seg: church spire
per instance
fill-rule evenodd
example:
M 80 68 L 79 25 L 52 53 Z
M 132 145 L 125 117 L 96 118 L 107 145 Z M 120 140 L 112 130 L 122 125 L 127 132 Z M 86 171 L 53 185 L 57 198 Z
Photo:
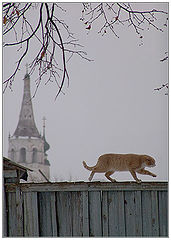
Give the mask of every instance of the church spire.
M 16 129 L 14 133 L 14 136 L 18 137 L 19 136 L 38 137 L 39 139 L 40 135 L 35 124 L 33 110 L 31 98 L 30 87 L 30 76 L 28 73 L 28 65 L 26 65 L 26 73 L 24 79 L 24 87 L 23 98 L 20 113 L 19 117 L 19 121 Z

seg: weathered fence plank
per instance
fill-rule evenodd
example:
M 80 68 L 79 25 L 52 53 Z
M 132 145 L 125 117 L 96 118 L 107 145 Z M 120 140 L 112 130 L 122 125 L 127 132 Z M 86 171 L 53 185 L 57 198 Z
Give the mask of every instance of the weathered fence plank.
M 123 191 L 114 191 L 108 193 L 109 213 L 109 236 L 125 236 L 125 227 L 124 210 L 124 198 Z
M 83 237 L 88 237 L 89 235 L 89 222 L 88 207 L 88 190 L 87 192 L 85 191 L 82 192 L 83 200 Z
M 143 231 L 143 236 L 149 237 L 152 236 L 152 217 L 151 219 L 152 214 L 151 197 L 151 192 L 149 191 L 143 191 L 142 194 L 142 215 Z
M 135 183 L 137 182 L 118 182 L 114 183 L 108 182 L 91 182 L 93 183 L 87 182 L 57 182 L 55 183 L 31 183 L 23 184 L 25 183 L 20 184 L 21 191 L 24 192 L 28 192 L 32 191 L 36 192 L 40 192 L 51 191 L 49 192 L 56 191 L 54 192 L 61 191 L 71 191 L 72 188 L 72 191 L 136 191 L 140 190 L 143 191 L 147 190 L 151 191 L 155 189 L 157 191 L 167 190 L 166 189 L 167 182 L 143 182 L 140 184 Z M 6 184 L 6 191 L 13 192 L 11 191 L 15 192 L 16 184 Z
M 16 216 L 17 226 L 16 233 L 17 231 L 17 236 L 23 236 L 23 230 L 24 232 L 23 225 L 23 201 L 22 194 L 19 187 L 16 187 Z
M 39 226 L 40 236 L 46 236 L 48 237 L 53 236 L 57 236 L 57 224 L 56 219 L 55 198 L 55 193 L 53 192 L 41 192 L 43 193 L 38 193 L 39 212 Z
M 165 191 L 161 191 L 163 192 L 158 192 L 159 206 L 159 227 L 160 235 L 161 237 L 165 237 L 168 236 L 168 220 L 167 222 L 168 218 L 168 199 L 167 192 Z
M 8 193 L 7 200 L 8 198 L 8 229 L 9 237 L 16 237 L 17 235 L 17 225 L 16 208 L 16 193 L 12 192 L 13 193 Z
M 99 237 L 97 236 L 102 236 L 102 229 L 101 212 L 101 193 L 100 191 L 96 191 L 96 192 L 91 191 L 90 193 L 89 191 L 89 223 L 90 233 L 90 237 L 95 237 L 93 236 Z
M 81 191 L 79 192 L 72 192 L 72 236 L 76 237 L 77 236 L 81 236 L 83 235 L 82 231 L 83 227 L 83 213 L 82 208 L 83 210 L 83 202 L 82 193 Z
M 151 217 L 152 231 L 152 236 L 159 236 L 159 222 L 158 207 L 158 199 L 157 192 L 155 191 L 151 191 L 151 215 L 152 213 Z
M 57 226 L 57 222 L 56 207 L 56 196 L 55 192 L 51 192 L 50 200 L 51 202 L 51 213 L 52 229 L 52 236 L 57 236 L 58 230 Z
M 137 184 L 137 189 L 134 183 L 132 189 L 122 184 L 99 183 L 95 183 L 75 184 L 64 184 L 61 188 L 59 184 L 47 184 L 44 189 L 42 184 L 40 188 L 45 191 L 39 191 L 34 183 L 33 186 L 24 184 L 24 189 L 22 184 L 9 184 L 5 187 L 6 195 L 6 208 L 7 236 L 12 237 L 19 237 L 23 236 L 28 237 L 93 237 L 127 237 L 149 237 L 160 236 L 164 237 L 168 236 L 168 201 L 167 183 L 152 183 L 151 188 L 148 183 L 142 184 Z M 93 186 L 95 190 L 93 192 Z M 47 185 L 48 188 L 46 192 Z
M 108 226 L 109 223 L 108 218 L 108 193 L 107 191 L 103 191 L 102 194 L 102 217 L 103 233 L 103 237 L 107 237 L 109 235 Z
M 56 207 L 58 223 L 58 234 L 61 238 L 62 237 L 72 236 L 72 209 L 71 196 L 71 192 L 57 192 L 56 197 L 57 201 L 56 202 L 57 207 Z
M 37 192 L 25 192 L 27 193 L 23 193 L 24 205 L 24 236 L 31 237 L 37 237 L 39 236 L 39 232 L 38 215 L 38 207 L 37 196 Z
M 141 209 L 141 193 L 138 191 L 129 191 L 124 193 L 125 195 L 124 203 L 125 209 L 125 222 L 126 236 L 131 236 L 129 237 L 138 236 L 142 236 L 142 228 Z
M 142 199 L 141 195 L 142 191 L 134 191 L 135 199 L 135 236 L 142 236 L 142 207 L 141 209 L 142 203 Z
M 2 237 L 7 237 L 8 236 L 7 225 L 7 202 L 5 188 L 3 184 L 3 192 L 2 190 L 3 197 L 3 201 L 2 199 L 3 203 L 3 221 L 2 219 L 3 223 L 3 233 Z

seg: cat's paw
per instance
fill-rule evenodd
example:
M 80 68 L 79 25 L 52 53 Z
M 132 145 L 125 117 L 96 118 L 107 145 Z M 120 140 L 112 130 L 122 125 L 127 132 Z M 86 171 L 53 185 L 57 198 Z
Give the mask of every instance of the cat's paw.
M 90 177 L 87 179 L 90 181 L 93 179 Z
M 111 179 L 111 183 L 112 181 L 113 183 L 117 181 L 115 179 Z
M 151 176 L 156 177 L 158 176 L 154 174 Z
M 136 180 L 137 183 L 141 183 L 142 181 L 139 179 Z

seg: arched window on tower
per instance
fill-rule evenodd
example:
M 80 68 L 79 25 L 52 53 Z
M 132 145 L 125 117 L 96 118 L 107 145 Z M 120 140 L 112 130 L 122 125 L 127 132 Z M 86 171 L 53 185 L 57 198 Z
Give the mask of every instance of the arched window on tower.
M 25 148 L 21 148 L 20 151 L 20 162 L 26 162 L 26 149 Z
M 37 148 L 33 148 L 32 158 L 32 162 L 35 163 L 37 162 Z
M 13 148 L 11 151 L 11 160 L 14 161 L 15 159 L 15 152 Z

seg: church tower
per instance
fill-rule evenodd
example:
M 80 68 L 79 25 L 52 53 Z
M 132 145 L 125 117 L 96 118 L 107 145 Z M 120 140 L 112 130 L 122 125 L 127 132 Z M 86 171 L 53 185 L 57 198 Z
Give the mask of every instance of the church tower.
M 50 147 L 45 138 L 45 117 L 43 120 L 43 136 L 40 135 L 37 129 L 34 119 L 33 109 L 32 105 L 30 89 L 30 75 L 28 74 L 28 70 L 26 70 L 26 74 L 24 78 L 24 87 L 23 98 L 19 118 L 18 124 L 13 136 L 9 136 L 9 142 L 8 157 L 13 161 L 31 169 L 35 171 L 28 173 L 28 182 L 44 182 L 49 180 L 50 176 L 50 165 L 48 159 L 47 161 L 47 156 L 46 152 Z

